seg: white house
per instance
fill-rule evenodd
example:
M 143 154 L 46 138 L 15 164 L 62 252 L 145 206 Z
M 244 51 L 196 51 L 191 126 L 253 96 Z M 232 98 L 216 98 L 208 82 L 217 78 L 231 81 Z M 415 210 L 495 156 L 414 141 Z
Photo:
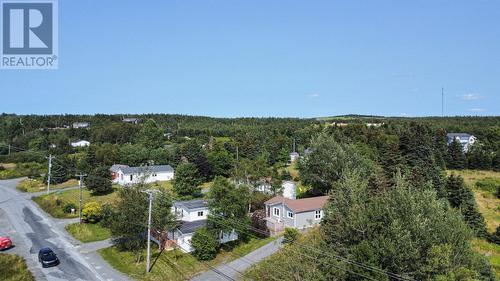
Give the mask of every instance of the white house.
M 174 202 L 172 209 L 172 211 L 180 222 L 180 226 L 168 233 L 168 239 L 175 243 L 165 243 L 172 248 L 178 246 L 183 252 L 191 252 L 194 250 L 191 244 L 191 240 L 196 230 L 206 226 L 207 220 L 207 216 L 209 212 L 207 200 L 199 199 Z M 227 233 L 222 233 L 220 240 L 220 244 L 239 239 L 237 234 L 234 230 Z
M 85 140 L 78 140 L 70 143 L 71 146 L 76 148 L 77 147 L 86 147 L 90 145 L 90 142 Z
M 74 122 L 72 125 L 72 127 L 76 129 L 81 128 L 88 128 L 90 127 L 90 123 L 88 122 Z
M 288 155 L 290 156 L 290 162 L 294 162 L 298 160 L 299 158 L 299 154 L 296 152 L 292 152 Z
M 464 133 L 448 133 L 447 136 L 447 142 L 449 146 L 454 140 L 457 140 L 462 146 L 465 153 L 468 151 L 469 147 L 470 146 L 474 144 L 476 140 L 476 137 L 472 135 Z
M 140 121 L 140 119 L 136 118 L 123 118 L 122 121 L 126 123 L 134 124 L 138 124 Z
M 124 185 L 136 183 L 143 181 L 146 183 L 149 183 L 159 181 L 168 181 L 174 179 L 174 169 L 169 165 L 156 165 L 136 167 L 131 167 L 124 165 L 114 164 L 110 169 L 112 176 L 112 181 L 117 184 Z

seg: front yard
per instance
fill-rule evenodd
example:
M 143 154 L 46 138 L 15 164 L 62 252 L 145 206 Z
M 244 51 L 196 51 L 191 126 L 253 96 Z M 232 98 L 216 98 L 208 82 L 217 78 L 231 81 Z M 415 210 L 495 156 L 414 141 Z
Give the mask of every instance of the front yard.
M 74 218 L 78 217 L 79 193 L 79 189 L 74 189 L 61 192 L 56 192 L 49 195 L 44 195 L 32 198 L 43 210 L 51 215 L 56 218 Z M 105 195 L 96 196 L 91 194 L 91 192 L 86 189 L 83 189 L 82 194 L 83 200 L 83 204 L 93 201 L 99 203 L 101 206 L 105 203 L 113 204 L 117 198 L 117 193 L 115 192 Z M 72 214 L 69 212 L 65 212 L 65 207 L 71 204 L 75 206 L 76 212 Z
M 238 245 L 232 249 L 222 249 L 215 259 L 207 262 L 198 261 L 196 258 L 189 254 L 184 253 L 178 250 L 160 252 L 155 246 L 154 248 L 151 261 L 152 267 L 150 274 L 145 274 L 145 258 L 136 263 L 137 256 L 130 252 L 121 252 L 115 246 L 98 251 L 105 260 L 118 270 L 137 280 L 157 281 L 164 280 L 187 280 L 199 273 L 209 270 L 211 266 L 216 266 L 222 263 L 226 263 L 245 255 L 255 250 L 276 239 L 275 236 L 263 239 L 258 239 L 252 238 L 247 243 L 243 243 Z M 145 251 L 143 251 L 143 258 L 145 256 Z
M 104 227 L 99 223 L 94 224 L 88 223 L 83 223 L 81 224 L 77 223 L 66 225 L 65 229 L 76 239 L 84 243 L 104 240 L 111 237 L 111 232 L 109 228 Z
M 27 267 L 24 259 L 16 255 L 10 254 L 0 254 L 0 280 L 7 281 L 33 281 L 35 280 L 33 276 Z
M 26 192 L 30 193 L 35 192 L 46 191 L 47 187 L 47 184 L 40 179 L 26 179 L 22 181 L 17 184 L 16 189 L 22 192 Z M 64 189 L 62 188 L 73 187 L 78 186 L 78 181 L 75 179 L 71 179 L 67 181 L 60 184 L 55 184 L 50 186 L 51 190 Z

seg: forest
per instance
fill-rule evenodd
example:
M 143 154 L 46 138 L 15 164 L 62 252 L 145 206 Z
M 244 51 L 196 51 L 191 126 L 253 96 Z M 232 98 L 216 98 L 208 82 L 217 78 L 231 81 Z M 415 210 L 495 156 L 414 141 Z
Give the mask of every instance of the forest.
M 63 183 L 79 172 L 105 176 L 110 166 L 117 163 L 134 166 L 157 164 L 168 164 L 175 168 L 180 178 L 189 179 L 191 187 L 215 181 L 222 190 L 232 190 L 225 177 L 254 187 L 266 180 L 278 192 L 282 180 L 295 180 L 303 188 L 298 197 L 331 195 L 321 227 L 284 249 L 287 254 L 254 269 L 250 274 L 255 280 L 264 280 L 271 267 L 287 267 L 295 259 L 302 260 L 297 251 L 306 255 L 303 266 L 289 272 L 291 280 L 494 280 L 493 270 L 484 257 L 474 252 L 469 243 L 474 238 L 498 244 L 500 229 L 489 230 L 472 192 L 461 176 L 446 171 L 475 170 L 500 171 L 500 117 L 447 117 L 397 118 L 374 116 L 344 116 L 309 119 L 287 118 L 221 118 L 160 114 L 132 115 L 49 115 L 45 116 L 2 114 L 0 118 L 0 163 L 14 163 L 20 168 L 12 175 L 0 170 L 1 177 L 36 176 L 46 173 L 47 155 L 55 155 L 53 183 Z M 466 152 L 458 141 L 448 142 L 447 133 L 468 133 L 478 139 Z M 317 255 L 316 251 L 325 251 L 377 268 L 378 272 L 340 261 L 336 257 Z M 262 208 L 263 201 L 269 198 L 253 194 L 251 199 L 252 211 Z M 194 191 L 183 189 L 179 183 L 173 182 L 178 196 L 192 196 Z M 92 143 L 87 147 L 71 147 L 71 141 L 86 140 Z M 290 164 L 290 154 L 294 149 L 302 157 L 295 163 Z M 72 128 L 73 122 L 89 122 L 89 128 Z M 493 184 L 494 196 L 500 197 L 500 185 Z M 123 122 L 125 118 L 139 118 L 138 124 Z

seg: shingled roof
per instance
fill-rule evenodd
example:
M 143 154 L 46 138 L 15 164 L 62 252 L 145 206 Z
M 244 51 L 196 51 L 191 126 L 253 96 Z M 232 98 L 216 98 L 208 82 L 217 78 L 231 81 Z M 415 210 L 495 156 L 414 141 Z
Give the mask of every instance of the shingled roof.
M 267 205 L 272 205 L 280 203 L 284 203 L 288 208 L 297 213 L 315 210 L 322 209 L 328 200 L 329 196 L 322 196 L 314 197 L 299 199 L 292 199 L 286 198 L 282 196 L 275 196 L 264 203 Z

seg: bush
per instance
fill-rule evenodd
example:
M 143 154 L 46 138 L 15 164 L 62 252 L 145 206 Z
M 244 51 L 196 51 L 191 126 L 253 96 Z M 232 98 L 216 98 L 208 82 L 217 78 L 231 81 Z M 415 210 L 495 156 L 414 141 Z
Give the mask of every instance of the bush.
M 488 236 L 488 240 L 489 242 L 494 243 L 500 245 L 500 226 L 497 226 L 496 231 Z
M 72 208 L 73 209 L 76 210 L 77 208 L 76 204 L 75 204 L 71 202 L 64 204 L 63 211 L 66 213 L 71 213 Z
M 296 242 L 300 234 L 297 229 L 291 228 L 285 228 L 284 237 L 284 242 L 287 243 L 291 243 L 289 244 Z
M 199 260 L 211 260 L 215 258 L 217 254 L 218 250 L 218 245 L 216 237 L 216 234 L 210 231 L 205 227 L 198 229 L 192 237 L 191 244 L 194 249 L 193 255 Z
M 477 181 L 475 185 L 476 185 L 477 188 L 484 191 L 490 192 L 493 194 L 497 194 L 499 189 L 500 189 L 500 180 L 498 179 L 488 177 Z
M 82 217 L 86 222 L 93 223 L 97 223 L 102 217 L 102 209 L 100 205 L 96 202 L 90 202 L 85 204 L 82 210 Z

